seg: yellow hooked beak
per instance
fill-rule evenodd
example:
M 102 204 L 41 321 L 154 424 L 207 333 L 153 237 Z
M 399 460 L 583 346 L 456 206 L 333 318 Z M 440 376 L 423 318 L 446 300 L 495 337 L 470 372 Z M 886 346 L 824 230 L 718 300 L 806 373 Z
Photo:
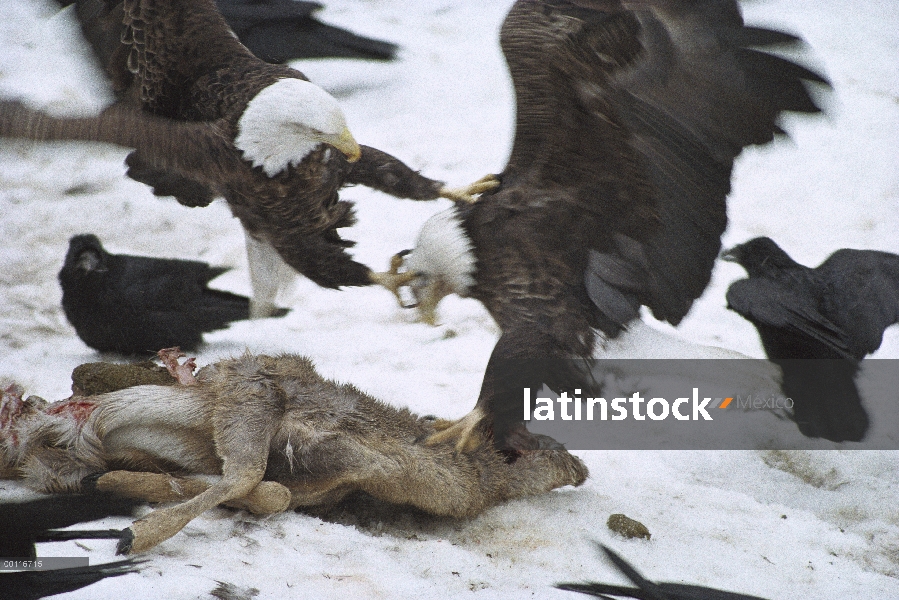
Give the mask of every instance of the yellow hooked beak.
M 361 148 L 352 135 L 348 128 L 344 128 L 340 135 L 328 142 L 346 156 L 348 161 L 352 163 L 359 160 L 361 156 Z

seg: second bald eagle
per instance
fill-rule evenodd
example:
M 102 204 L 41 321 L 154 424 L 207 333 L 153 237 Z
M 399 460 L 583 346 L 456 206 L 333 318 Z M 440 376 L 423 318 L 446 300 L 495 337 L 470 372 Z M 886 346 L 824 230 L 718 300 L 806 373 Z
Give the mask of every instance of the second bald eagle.
M 437 215 L 423 227 L 415 249 L 394 261 L 394 286 L 410 285 L 426 320 L 432 321 L 440 298 L 451 292 L 480 300 L 503 331 L 488 364 L 476 409 L 438 440 L 458 435 L 463 448 L 472 428 L 489 415 L 497 445 L 514 451 L 529 443 L 522 425 L 522 388 L 539 389 L 544 382 L 557 392 L 590 386 L 577 370 L 552 371 L 545 362 L 510 371 L 518 360 L 591 358 L 598 338 L 618 336 L 647 306 L 657 318 L 677 325 L 707 286 L 727 221 L 725 206 L 734 159 L 746 145 L 767 143 L 782 131 L 776 122 L 783 111 L 819 113 L 806 82 L 826 83 L 822 76 L 768 51 L 772 47 L 797 47 L 800 39 L 787 33 L 745 26 L 737 1 L 518 0 L 507 15 L 499 37 L 516 93 L 517 111 L 513 148 L 498 190 L 476 202 Z

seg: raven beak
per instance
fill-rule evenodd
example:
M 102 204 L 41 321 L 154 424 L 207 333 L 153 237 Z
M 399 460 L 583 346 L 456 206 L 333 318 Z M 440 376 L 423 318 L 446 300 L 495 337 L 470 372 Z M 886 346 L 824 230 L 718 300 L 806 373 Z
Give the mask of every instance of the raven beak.
M 735 249 L 736 248 L 730 248 L 722 251 L 719 257 L 722 261 L 735 263 L 739 262 Z
M 347 157 L 348 162 L 353 163 L 358 161 L 361 157 L 361 148 L 352 135 L 347 127 L 341 133 L 331 144 Z

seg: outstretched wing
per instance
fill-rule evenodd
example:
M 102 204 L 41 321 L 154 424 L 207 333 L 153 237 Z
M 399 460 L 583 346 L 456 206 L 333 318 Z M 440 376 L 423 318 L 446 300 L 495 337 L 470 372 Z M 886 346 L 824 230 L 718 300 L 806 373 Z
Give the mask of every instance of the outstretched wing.
M 885 252 L 861 250 L 841 249 L 834 253 L 815 270 L 817 277 L 827 285 L 828 290 L 824 297 L 827 311 L 847 332 L 849 346 L 854 357 L 860 360 L 880 347 L 885 329 L 899 321 L 899 256 Z
M 61 140 L 105 142 L 135 149 L 145 167 L 186 177 L 222 195 L 227 182 L 246 167 L 221 125 L 215 122 L 183 122 L 150 115 L 130 106 L 114 105 L 95 117 L 72 118 L 56 117 L 32 109 L 17 101 L 0 101 L 0 137 L 10 137 L 41 141 Z
M 74 10 L 82 32 L 91 47 L 96 58 L 110 80 L 114 92 L 121 97 L 133 82 L 133 75 L 127 67 L 129 48 L 122 43 L 122 36 L 125 30 L 124 22 L 123 0 L 57 0 L 61 6 L 75 5 Z
M 807 88 L 807 82 L 827 83 L 820 75 L 761 48 L 797 46 L 799 39 L 787 33 L 745 26 L 736 1 L 710 0 L 675 2 L 668 0 L 519 0 L 511 10 L 503 26 L 501 40 L 517 95 L 516 131 L 512 154 L 503 176 L 503 185 L 518 183 L 531 189 L 565 190 L 556 196 L 584 217 L 582 227 L 594 233 L 590 247 L 596 251 L 586 276 L 596 295 L 592 298 L 608 321 L 614 321 L 621 298 L 613 298 L 608 308 L 601 292 L 627 272 L 627 296 L 651 308 L 657 317 L 678 324 L 708 283 L 726 223 L 725 203 L 734 159 L 746 145 L 766 143 L 782 131 L 776 123 L 781 111 L 819 112 Z M 602 329 L 617 334 L 614 322 Z

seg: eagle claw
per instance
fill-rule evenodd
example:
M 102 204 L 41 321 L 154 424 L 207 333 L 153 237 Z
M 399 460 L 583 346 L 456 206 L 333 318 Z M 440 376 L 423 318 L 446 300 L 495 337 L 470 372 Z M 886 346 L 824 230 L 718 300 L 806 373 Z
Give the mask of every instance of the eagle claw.
M 439 192 L 440 197 L 448 198 L 455 201 L 459 201 L 469 203 L 473 203 L 478 200 L 477 196 L 486 192 L 494 190 L 500 186 L 500 181 L 495 175 L 489 174 L 466 186 L 459 188 L 453 188 L 443 187 Z
M 369 277 L 370 281 L 387 289 L 394 294 L 401 308 L 411 308 L 415 307 L 406 305 L 399 291 L 399 289 L 413 280 L 417 276 L 413 273 L 409 272 L 400 273 L 398 269 L 402 266 L 404 253 L 398 253 L 391 258 L 389 271 L 383 272 L 370 272 Z
M 482 440 L 477 428 L 486 415 L 480 408 L 476 407 L 461 419 L 454 421 L 439 419 L 434 423 L 434 427 L 437 431 L 425 440 L 425 445 L 431 446 L 456 440 L 455 449 L 456 453 L 467 453 L 478 448 Z

